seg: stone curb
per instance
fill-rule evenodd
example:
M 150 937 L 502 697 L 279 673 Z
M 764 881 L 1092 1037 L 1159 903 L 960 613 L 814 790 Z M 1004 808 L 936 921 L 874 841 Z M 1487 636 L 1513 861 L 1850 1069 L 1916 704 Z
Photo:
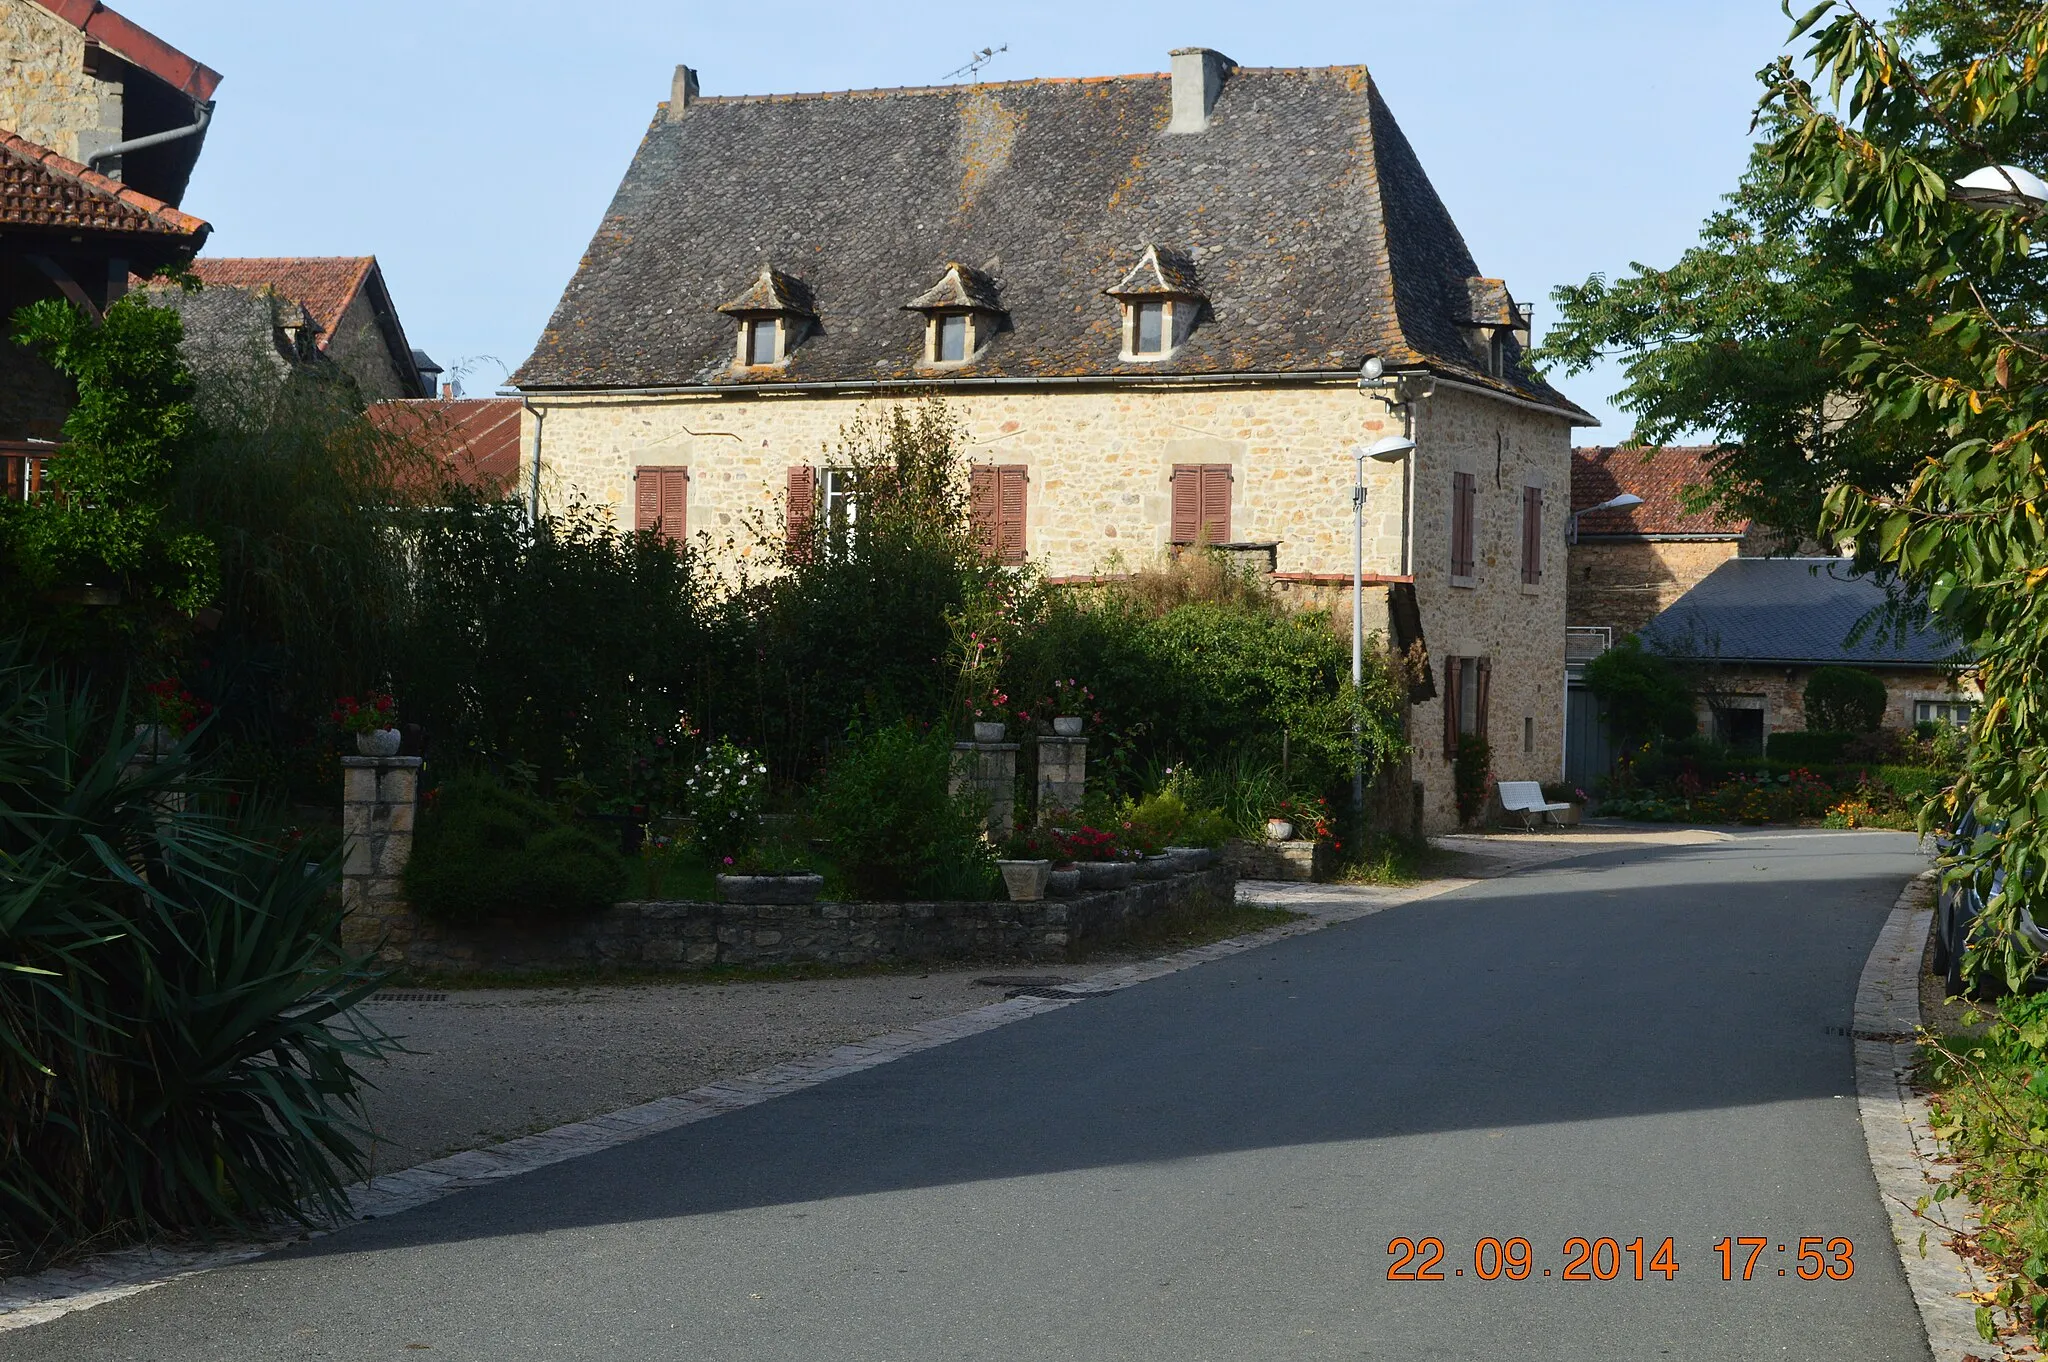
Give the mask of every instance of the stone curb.
M 1331 897 L 1287 904 L 1309 916 L 1266 930 L 1107 970 L 1063 988 L 1064 997 L 1020 996 L 701 1087 L 499 1144 L 451 1155 L 349 1187 L 352 1216 L 310 1232 L 282 1223 L 272 1238 L 199 1248 L 144 1246 L 110 1252 L 75 1266 L 0 1281 L 0 1333 L 26 1328 L 206 1271 L 239 1263 L 333 1232 L 355 1221 L 393 1215 L 447 1196 L 740 1109 L 1143 982 L 1468 886 L 1475 880 L 1455 877 L 1399 889 L 1378 890 L 1240 881 L 1240 898 L 1257 900 L 1263 890 L 1290 899 L 1307 898 L 1300 891 L 1320 889 Z
M 1858 987 L 1853 1028 L 1858 1104 L 1869 1158 L 1891 1226 L 1894 1241 L 1936 1362 L 1996 1362 L 2041 1358 L 2035 1348 L 1987 1344 L 1976 1331 L 1974 1294 L 1991 1289 L 1980 1270 L 1955 1252 L 1952 1236 L 1975 1224 L 1975 1208 L 1960 1195 L 1918 1213 L 1916 1203 L 1951 1176 L 1930 1126 L 1927 1100 L 1910 1084 L 1919 1018 L 1919 971 L 1931 918 L 1936 872 L 1929 870 L 1912 879 L 1901 893 L 1867 960 Z

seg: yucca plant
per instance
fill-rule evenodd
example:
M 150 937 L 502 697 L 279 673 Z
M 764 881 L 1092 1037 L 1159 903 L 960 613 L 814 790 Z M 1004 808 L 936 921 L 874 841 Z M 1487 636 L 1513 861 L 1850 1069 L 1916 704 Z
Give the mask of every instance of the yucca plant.
M 193 760 L 189 741 L 165 760 L 141 761 L 118 710 L 21 661 L 22 648 L 0 648 L 0 1270 L 21 1269 L 100 1242 L 255 1226 L 285 1215 L 303 1222 L 344 1209 L 343 1186 L 364 1171 L 360 1060 L 390 1045 L 352 1010 L 378 982 L 338 950 L 336 867 L 316 867 L 257 805 L 209 777 Z

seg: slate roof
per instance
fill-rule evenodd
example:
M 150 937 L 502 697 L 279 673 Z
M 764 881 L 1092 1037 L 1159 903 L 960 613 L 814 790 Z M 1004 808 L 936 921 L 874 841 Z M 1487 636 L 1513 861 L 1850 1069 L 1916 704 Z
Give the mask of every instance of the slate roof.
M 64 232 L 114 233 L 197 249 L 211 229 L 208 223 L 5 130 L 0 130 L 0 228 L 30 228 Z
M 672 120 L 662 105 L 536 348 L 511 381 L 524 390 L 926 380 L 923 327 L 900 306 L 956 260 L 994 276 L 1010 325 L 977 359 L 938 383 L 1004 378 L 1233 373 L 1350 374 L 1375 354 L 1392 370 L 1419 368 L 1548 406 L 1586 425 L 1593 419 L 1516 363 L 1509 379 L 1490 378 L 1461 331 L 1478 268 L 1365 68 L 1232 69 L 1203 133 L 1168 135 L 1171 79 L 1157 74 L 825 94 L 696 98 Z M 1122 362 L 1119 307 L 1104 296 L 1154 244 L 1187 254 L 1209 302 L 1201 326 L 1164 362 Z M 816 299 L 818 324 L 777 371 L 734 369 L 732 322 L 715 310 L 757 276 L 764 262 L 803 280 Z
M 1599 505 L 1625 491 L 1643 497 L 1641 506 L 1586 514 L 1579 522 L 1579 539 L 1639 537 L 1656 535 L 1740 539 L 1750 527 L 1748 520 L 1724 518 L 1718 510 L 1690 511 L 1684 505 L 1684 489 L 1707 481 L 1702 461 L 1716 446 L 1672 446 L 1644 449 L 1613 447 L 1576 447 L 1572 452 L 1572 510 Z
M 1857 625 L 1886 602 L 1884 587 L 1871 578 L 1851 576 L 1847 560 L 1800 558 L 1739 558 L 1726 561 L 1659 615 L 1639 633 L 1646 646 L 1688 657 L 1774 665 L 1839 663 L 1866 666 L 1936 666 L 1957 658 L 1960 644 L 1931 630 L 1912 630 L 1900 641 L 1887 628 L 1869 627 L 1853 647 L 1845 641 Z
M 993 278 L 984 272 L 950 261 L 940 281 L 905 304 L 903 310 L 918 311 L 954 308 L 966 308 L 994 312 L 1002 311 L 998 286 Z

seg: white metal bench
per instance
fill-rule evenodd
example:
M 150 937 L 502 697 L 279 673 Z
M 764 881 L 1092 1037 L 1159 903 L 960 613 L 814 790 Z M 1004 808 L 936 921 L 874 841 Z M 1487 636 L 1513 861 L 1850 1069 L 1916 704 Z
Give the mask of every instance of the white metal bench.
M 1526 830 L 1535 831 L 1537 814 L 1550 821 L 1550 814 L 1570 809 L 1570 804 L 1545 801 L 1540 783 L 1532 781 L 1503 781 L 1497 783 L 1496 790 L 1503 812 L 1520 816 Z

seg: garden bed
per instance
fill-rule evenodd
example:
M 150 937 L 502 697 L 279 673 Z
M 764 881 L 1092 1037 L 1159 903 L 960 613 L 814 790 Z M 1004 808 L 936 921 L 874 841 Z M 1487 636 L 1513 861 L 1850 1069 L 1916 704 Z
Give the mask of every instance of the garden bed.
M 1228 904 L 1234 899 L 1236 873 L 1225 866 L 1104 892 L 1033 902 L 825 902 L 801 905 L 770 905 L 658 900 L 626 902 L 578 921 L 544 924 L 506 920 L 462 927 L 418 922 L 406 940 L 393 940 L 390 952 L 408 970 L 452 974 L 482 971 L 513 973 L 570 968 L 689 969 L 720 965 L 760 966 L 812 962 L 852 965 L 944 960 L 1057 962 L 1079 948 L 1113 942 L 1163 913 L 1209 902 Z

